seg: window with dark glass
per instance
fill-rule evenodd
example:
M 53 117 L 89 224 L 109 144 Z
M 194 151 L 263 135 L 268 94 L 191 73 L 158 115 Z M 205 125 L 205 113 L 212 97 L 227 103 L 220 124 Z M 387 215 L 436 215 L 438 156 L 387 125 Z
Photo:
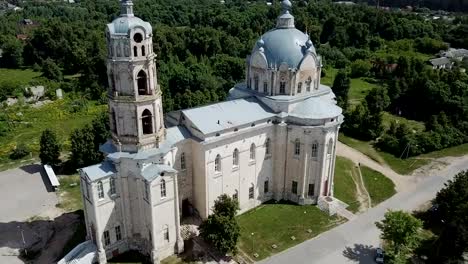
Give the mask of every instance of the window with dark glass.
M 280 94 L 285 94 L 286 93 L 285 89 L 286 87 L 286 83 L 284 82 L 280 82 Z
M 268 193 L 269 191 L 269 180 L 266 180 L 264 183 L 264 193 Z
M 298 183 L 296 181 L 292 181 L 292 190 L 291 190 L 293 194 L 297 194 Z
M 251 186 L 249 189 L 249 199 L 254 199 L 254 186 Z
M 308 196 L 314 196 L 314 191 L 315 185 L 313 184 L 309 184 L 308 189 Z

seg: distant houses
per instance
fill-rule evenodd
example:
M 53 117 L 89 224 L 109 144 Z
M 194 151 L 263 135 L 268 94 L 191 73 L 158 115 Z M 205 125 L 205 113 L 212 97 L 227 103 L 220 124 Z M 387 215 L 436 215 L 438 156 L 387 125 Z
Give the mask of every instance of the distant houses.
M 458 49 L 450 48 L 449 50 L 445 51 L 441 51 L 438 58 L 434 58 L 429 60 L 430 65 L 431 65 L 434 70 L 446 69 L 450 70 L 454 67 L 457 62 L 461 63 L 462 62 L 468 60 L 468 50 L 464 49 Z

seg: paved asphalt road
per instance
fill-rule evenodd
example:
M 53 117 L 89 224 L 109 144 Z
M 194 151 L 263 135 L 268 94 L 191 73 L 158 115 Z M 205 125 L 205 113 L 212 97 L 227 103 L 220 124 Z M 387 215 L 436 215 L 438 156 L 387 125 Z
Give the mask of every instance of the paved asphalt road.
M 4 223 L 12 221 L 23 221 L 33 216 L 38 215 L 51 208 L 55 208 L 55 206 L 58 202 L 56 194 L 54 193 L 47 177 L 43 172 L 42 166 L 35 164 L 24 166 L 20 168 L 0 172 L 0 223 Z
M 281 253 L 260 262 L 260 263 L 283 264 L 310 264 L 314 263 L 327 264 L 353 263 L 368 264 L 375 263 L 373 259 L 375 247 L 379 247 L 379 232 L 374 223 L 383 219 L 384 214 L 388 209 L 413 211 L 436 196 L 437 191 L 441 189 L 446 181 L 453 178 L 456 173 L 464 170 L 468 170 L 468 156 L 458 159 L 445 169 L 430 176 L 420 176 L 414 185 L 401 192 L 374 208 L 360 215 L 355 219 L 320 235 L 320 236 L 307 241 Z

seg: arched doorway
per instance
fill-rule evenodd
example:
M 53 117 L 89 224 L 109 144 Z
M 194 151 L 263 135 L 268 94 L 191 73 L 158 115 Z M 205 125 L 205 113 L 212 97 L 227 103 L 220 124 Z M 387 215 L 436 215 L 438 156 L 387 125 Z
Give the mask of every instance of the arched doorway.
M 152 134 L 153 132 L 152 116 L 151 112 L 147 109 L 145 109 L 142 114 L 142 122 L 143 134 Z
M 139 95 L 148 95 L 147 82 L 147 77 L 146 73 L 142 70 L 140 70 L 137 76 L 137 80 L 138 92 Z

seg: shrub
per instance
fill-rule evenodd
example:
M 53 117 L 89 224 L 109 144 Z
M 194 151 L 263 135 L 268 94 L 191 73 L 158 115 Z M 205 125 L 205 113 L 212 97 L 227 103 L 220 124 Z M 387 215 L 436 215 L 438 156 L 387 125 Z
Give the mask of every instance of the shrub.
M 30 152 L 29 148 L 25 145 L 23 144 L 19 144 L 13 151 L 10 155 L 10 159 L 17 160 L 22 158 L 28 155 Z

